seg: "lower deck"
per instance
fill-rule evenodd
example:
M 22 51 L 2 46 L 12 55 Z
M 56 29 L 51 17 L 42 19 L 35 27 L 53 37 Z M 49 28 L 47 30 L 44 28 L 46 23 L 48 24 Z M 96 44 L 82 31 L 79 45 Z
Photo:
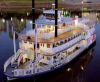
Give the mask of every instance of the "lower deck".
M 78 44 L 78 43 L 74 45 L 74 46 L 76 47 L 73 48 L 74 47 L 72 47 L 59 53 L 59 54 L 55 56 L 56 55 L 52 56 L 49 57 L 51 57 L 51 61 L 50 59 L 48 64 L 44 62 L 48 60 L 42 58 L 44 57 L 40 55 L 39 54 L 37 60 L 34 62 L 26 62 L 22 65 L 21 63 L 19 67 L 16 67 L 14 68 L 10 65 L 9 65 L 5 73 L 7 76 L 16 77 L 22 77 L 28 75 L 39 73 L 54 69 L 55 68 L 60 66 L 69 62 L 74 58 L 78 56 L 81 52 L 85 50 L 87 47 L 86 47 L 88 45 L 86 43 L 84 44 L 84 41 L 83 40 L 79 43 L 83 44 L 83 45 L 77 47 L 77 46 L 75 46 L 76 45 Z M 86 46 L 83 46 L 85 45 L 86 45 Z

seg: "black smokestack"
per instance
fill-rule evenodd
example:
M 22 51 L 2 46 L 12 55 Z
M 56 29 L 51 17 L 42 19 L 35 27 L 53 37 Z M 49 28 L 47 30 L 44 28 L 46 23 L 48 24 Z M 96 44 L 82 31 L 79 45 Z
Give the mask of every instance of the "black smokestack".
M 57 11 L 58 7 L 58 0 L 55 0 L 55 37 L 57 37 L 57 29 L 58 21 L 57 23 L 58 17 L 58 9 Z
M 32 28 L 35 29 L 35 0 L 32 0 Z

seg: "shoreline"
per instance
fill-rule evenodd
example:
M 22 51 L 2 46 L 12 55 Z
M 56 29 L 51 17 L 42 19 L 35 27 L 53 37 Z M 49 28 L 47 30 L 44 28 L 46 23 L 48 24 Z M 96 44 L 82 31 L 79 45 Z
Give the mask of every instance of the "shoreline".
M 82 5 L 83 4 L 69 4 L 65 3 L 61 2 L 63 3 L 59 3 L 59 8 L 73 9 L 74 7 L 75 11 L 77 9 L 81 10 L 83 5 L 84 9 L 85 8 L 90 8 L 93 9 L 91 8 L 95 9 L 99 9 L 100 11 L 99 7 L 100 9 L 100 3 L 85 3 Z M 32 4 L 26 4 L 28 5 L 25 4 L 21 5 L 23 4 L 19 4 L 15 2 L 8 3 L 0 2 L 0 10 L 5 9 L 31 9 L 32 8 Z M 35 8 L 45 8 L 43 7 L 47 8 L 51 8 L 53 6 L 51 4 L 53 3 L 36 3 Z

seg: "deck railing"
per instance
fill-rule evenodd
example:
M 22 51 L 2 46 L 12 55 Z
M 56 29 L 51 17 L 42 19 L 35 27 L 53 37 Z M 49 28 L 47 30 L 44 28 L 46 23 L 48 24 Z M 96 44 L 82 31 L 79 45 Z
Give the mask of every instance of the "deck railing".
M 4 71 L 5 73 L 7 68 L 11 62 L 13 56 L 11 57 L 5 62 L 4 67 Z
M 80 53 L 85 49 L 87 48 L 85 47 L 84 47 L 81 45 L 79 50 L 75 51 L 75 52 L 68 56 L 63 53 L 62 52 L 63 59 L 54 63 L 53 66 L 52 66 L 48 65 L 40 66 L 36 66 L 36 64 L 34 64 L 34 66 L 24 69 L 15 69 L 14 72 L 14 76 L 19 76 L 28 75 L 36 73 L 38 73 L 50 70 L 54 65 L 54 67 L 57 67 L 64 64 L 69 62 L 78 55 L 80 54 L 78 53 Z M 85 43 L 85 45 L 86 45 L 86 44 Z M 9 60 L 10 60 L 10 59 L 9 58 Z
M 49 65 L 45 65 L 47 66 L 37 66 L 33 68 L 27 69 L 15 69 L 14 72 L 14 76 L 18 76 L 29 75 L 31 74 L 43 72 L 51 69 L 51 66 Z

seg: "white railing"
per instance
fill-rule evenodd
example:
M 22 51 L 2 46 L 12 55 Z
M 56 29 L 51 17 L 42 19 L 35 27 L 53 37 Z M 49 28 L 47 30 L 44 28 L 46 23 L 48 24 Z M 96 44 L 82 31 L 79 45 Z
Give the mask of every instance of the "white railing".
M 14 70 L 14 76 L 20 76 L 32 74 L 46 71 L 51 69 L 52 66 L 48 65 L 42 66 L 36 66 L 36 63 L 34 66 L 32 63 L 32 69 L 31 67 L 24 69 L 18 69 Z M 63 53 L 60 55 L 64 58 L 61 60 L 61 59 L 54 63 L 53 66 L 56 67 L 57 67 L 71 61 L 72 59 L 78 55 L 80 54 L 78 53 L 80 53 L 87 47 L 84 47 L 81 45 L 79 50 L 75 51 L 75 52 L 68 56 L 67 56 Z
M 6 72 L 7 67 L 10 65 L 11 61 L 13 56 L 11 57 L 5 62 L 4 67 L 4 72 Z
M 40 37 L 45 38 L 47 39 L 50 38 L 54 36 L 54 31 L 50 31 L 49 33 L 43 32 L 42 33 L 39 29 L 37 34 L 39 38 Z M 59 35 L 67 31 L 69 31 L 73 29 L 75 27 L 73 26 L 69 26 L 63 29 L 58 29 L 58 35 Z M 30 31 L 26 33 L 28 34 L 26 35 L 35 35 L 35 31 Z
M 67 61 L 65 62 L 70 62 L 72 59 L 78 55 L 80 54 L 78 53 L 80 53 L 86 48 L 84 47 L 80 47 L 82 48 L 78 50 L 67 57 Z
M 23 53 L 21 54 L 20 55 L 18 59 L 18 66 L 19 66 L 21 59 L 23 55 Z
M 53 48 L 53 52 L 55 53 L 59 51 L 59 50 L 63 50 L 74 44 L 82 39 L 82 36 L 80 36 L 76 38 L 71 41 L 68 42 L 64 44 L 57 47 Z
M 51 66 L 49 65 L 45 65 L 47 66 L 37 66 L 31 69 L 16 69 L 12 72 L 14 72 L 14 76 L 19 76 L 28 75 L 36 73 L 43 72 L 51 69 Z
M 11 63 L 12 65 L 19 56 L 22 52 L 21 49 L 19 49 L 16 54 L 16 55 L 17 56 L 13 55 L 11 61 Z

